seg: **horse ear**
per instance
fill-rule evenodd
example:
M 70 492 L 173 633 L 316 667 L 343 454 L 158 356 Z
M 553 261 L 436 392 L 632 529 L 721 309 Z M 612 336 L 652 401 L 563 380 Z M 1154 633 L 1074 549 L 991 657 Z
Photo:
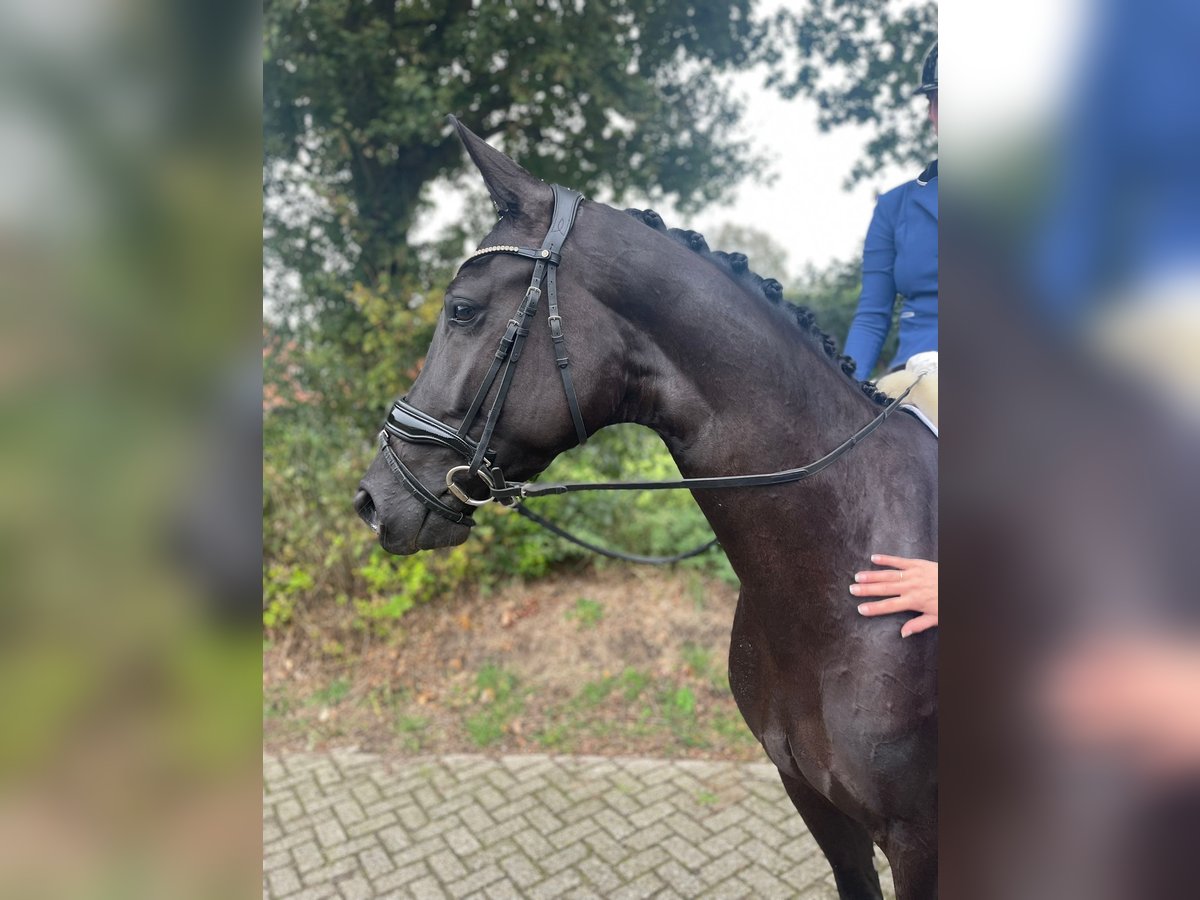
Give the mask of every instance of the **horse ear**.
M 495 206 L 501 212 L 519 210 L 522 205 L 537 197 L 545 188 L 544 184 L 504 154 L 491 146 L 464 125 L 454 116 L 448 116 L 449 121 L 453 124 L 469 155 L 479 170 Z

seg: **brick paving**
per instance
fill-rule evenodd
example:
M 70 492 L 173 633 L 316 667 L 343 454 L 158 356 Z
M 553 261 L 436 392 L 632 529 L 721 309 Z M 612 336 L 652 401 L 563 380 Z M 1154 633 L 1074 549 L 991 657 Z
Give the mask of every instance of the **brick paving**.
M 837 900 L 828 865 L 788 800 L 772 766 L 763 764 L 533 755 L 493 758 L 472 755 L 394 759 L 349 750 L 328 753 L 264 755 L 264 898 L 275 900 L 378 898 L 600 898 L 606 900 L 649 898 L 789 898 Z M 877 854 L 887 898 L 893 898 L 885 861 Z

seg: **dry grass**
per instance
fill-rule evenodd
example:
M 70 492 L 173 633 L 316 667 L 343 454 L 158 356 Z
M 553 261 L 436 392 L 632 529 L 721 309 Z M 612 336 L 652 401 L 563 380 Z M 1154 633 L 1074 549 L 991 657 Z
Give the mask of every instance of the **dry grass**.
M 761 759 L 762 753 L 739 716 L 728 689 L 725 671 L 736 589 L 686 572 L 611 569 L 508 587 L 492 593 L 449 598 L 412 610 L 386 633 L 346 635 L 336 611 L 308 612 L 303 639 L 283 639 L 264 651 L 264 744 L 270 750 L 352 745 L 375 751 L 401 753 L 552 751 L 556 752 Z

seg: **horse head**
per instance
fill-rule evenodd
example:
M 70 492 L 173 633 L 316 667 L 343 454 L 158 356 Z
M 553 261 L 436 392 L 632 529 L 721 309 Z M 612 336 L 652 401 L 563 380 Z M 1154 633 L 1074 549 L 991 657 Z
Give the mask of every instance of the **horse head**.
M 452 118 L 452 120 L 499 213 L 499 221 L 450 282 L 423 369 L 405 397 L 395 405 L 380 439 L 380 451 L 361 481 L 354 505 L 388 551 L 401 554 L 462 543 L 469 536 L 474 505 L 488 499 L 488 481 L 501 477 L 526 479 L 543 470 L 553 458 L 611 420 L 620 398 L 613 393 L 622 382 L 622 323 L 598 298 L 606 266 L 604 217 L 574 193 L 549 187 Z

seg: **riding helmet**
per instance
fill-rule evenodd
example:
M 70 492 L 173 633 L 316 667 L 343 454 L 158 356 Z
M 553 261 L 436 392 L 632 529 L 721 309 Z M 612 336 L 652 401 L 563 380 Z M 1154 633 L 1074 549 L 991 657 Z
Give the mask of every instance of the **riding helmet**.
M 927 95 L 938 91 L 938 45 L 936 40 L 924 57 L 922 66 L 920 87 L 915 91 L 915 95 Z

